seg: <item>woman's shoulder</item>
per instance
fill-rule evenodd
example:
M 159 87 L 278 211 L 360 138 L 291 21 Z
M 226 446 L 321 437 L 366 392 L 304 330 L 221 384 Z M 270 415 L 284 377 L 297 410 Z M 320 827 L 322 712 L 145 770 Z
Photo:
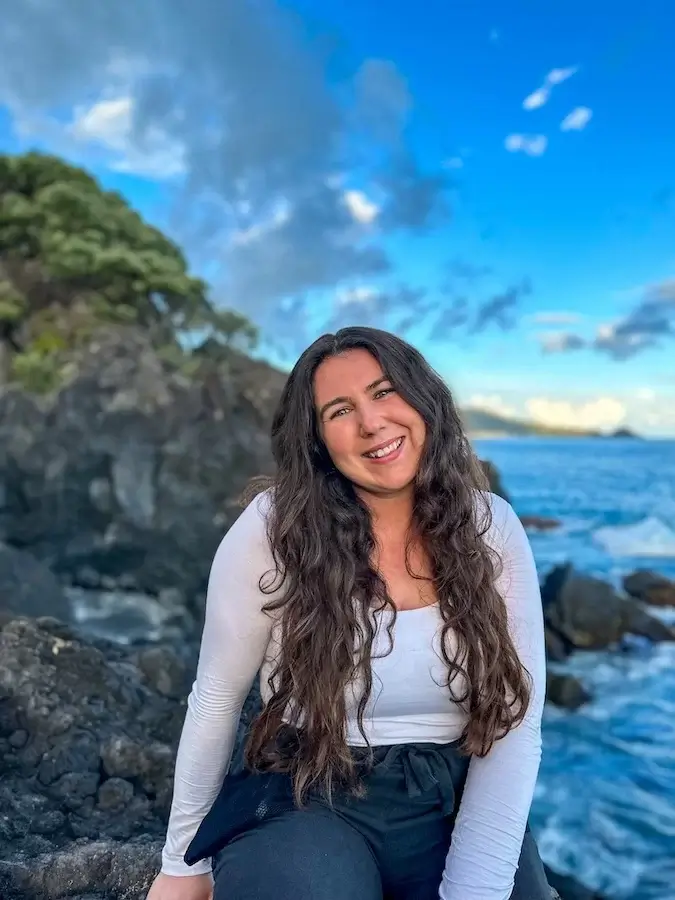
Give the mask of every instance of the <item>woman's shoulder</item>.
M 478 520 L 487 524 L 485 535 L 486 539 L 496 548 L 503 547 L 509 540 L 515 531 L 518 532 L 522 527 L 521 523 L 510 502 L 499 495 L 489 491 L 475 490 L 475 496 Z

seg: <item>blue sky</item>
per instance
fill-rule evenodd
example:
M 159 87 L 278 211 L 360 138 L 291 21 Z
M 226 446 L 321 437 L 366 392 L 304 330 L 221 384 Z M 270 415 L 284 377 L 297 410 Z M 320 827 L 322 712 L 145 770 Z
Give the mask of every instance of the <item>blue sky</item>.
M 56 21 L 46 5 L 12 23 L 13 44 L 0 45 L 6 69 L 0 76 L 0 148 L 11 152 L 33 146 L 58 152 L 89 168 L 182 242 L 194 267 L 209 273 L 218 295 L 254 316 L 273 345 L 272 358 L 290 363 L 303 345 L 331 324 L 362 321 L 398 330 L 420 347 L 454 387 L 461 402 L 552 423 L 607 427 L 629 424 L 645 433 L 675 435 L 675 68 L 669 64 L 674 15 L 664 0 L 612 6 L 574 2 L 407 2 L 339 4 L 334 0 L 295 0 L 269 9 L 258 20 L 244 0 L 234 0 L 228 19 L 213 0 L 178 1 L 160 23 L 150 2 L 139 2 L 137 21 L 113 13 L 106 22 L 65 0 Z M 449 308 L 460 316 L 450 328 Z

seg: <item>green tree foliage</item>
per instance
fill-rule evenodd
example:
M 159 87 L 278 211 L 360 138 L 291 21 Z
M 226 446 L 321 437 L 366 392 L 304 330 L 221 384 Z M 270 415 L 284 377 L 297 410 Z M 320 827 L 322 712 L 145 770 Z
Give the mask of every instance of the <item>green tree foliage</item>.
M 180 348 L 188 335 L 204 336 L 227 347 L 235 343 L 255 344 L 257 334 L 253 324 L 236 312 L 216 308 L 209 300 L 205 282 L 189 274 L 185 258 L 178 246 L 140 217 L 117 192 L 104 191 L 88 173 L 53 156 L 32 152 L 18 156 L 0 155 L 0 339 L 16 353 L 16 369 L 36 367 L 38 358 L 42 369 L 38 381 L 44 382 L 45 359 L 53 358 L 62 337 L 68 343 L 88 326 L 105 321 L 132 323 L 147 329 L 162 344 Z M 45 326 L 59 332 L 59 338 L 44 340 Z

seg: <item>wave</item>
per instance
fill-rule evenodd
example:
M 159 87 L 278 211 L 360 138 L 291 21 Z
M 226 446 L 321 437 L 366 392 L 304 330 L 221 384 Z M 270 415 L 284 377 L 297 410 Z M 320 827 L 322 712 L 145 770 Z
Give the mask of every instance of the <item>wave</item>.
M 593 535 L 594 540 L 601 545 L 609 555 L 617 557 L 675 557 L 675 531 L 661 520 L 655 517 L 648 517 L 639 522 L 632 525 L 620 526 L 608 526 L 597 529 Z

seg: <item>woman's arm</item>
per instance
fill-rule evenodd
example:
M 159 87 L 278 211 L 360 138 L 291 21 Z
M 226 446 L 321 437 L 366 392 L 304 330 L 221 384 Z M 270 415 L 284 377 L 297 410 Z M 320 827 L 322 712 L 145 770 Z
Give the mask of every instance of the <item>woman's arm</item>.
M 541 720 L 545 696 L 546 675 L 543 615 L 538 578 L 530 545 L 522 524 L 509 504 L 499 498 L 492 498 L 496 545 L 503 558 L 503 570 L 497 585 L 507 604 L 510 631 L 521 661 L 532 677 L 533 685 L 531 701 L 524 720 L 494 745 L 485 758 L 472 757 L 439 893 L 441 900 L 509 900 L 511 894 L 541 759 Z
M 235 522 L 222 541 L 214 557 L 209 580 L 203 633 L 196 677 L 189 697 L 186 715 L 177 755 L 173 798 L 166 839 L 162 855 L 162 872 L 174 876 L 203 874 L 211 871 L 210 860 L 203 860 L 190 867 L 185 864 L 183 856 L 199 825 L 211 806 L 220 789 L 230 761 L 242 707 L 262 662 L 270 638 L 271 620 L 260 608 L 271 599 L 259 591 L 259 578 L 274 565 L 266 536 L 264 514 L 269 502 L 267 495 L 259 495 Z

